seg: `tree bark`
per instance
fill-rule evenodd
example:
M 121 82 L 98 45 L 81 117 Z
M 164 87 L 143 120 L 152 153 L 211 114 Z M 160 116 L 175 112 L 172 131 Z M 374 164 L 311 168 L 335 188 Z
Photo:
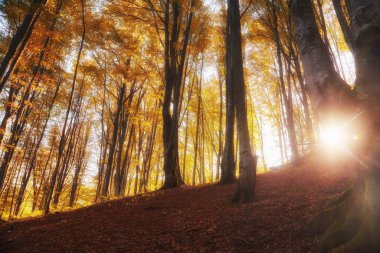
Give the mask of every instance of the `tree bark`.
M 350 98 L 350 89 L 335 70 L 327 47 L 324 43 L 320 36 L 313 12 L 311 0 L 302 1 L 298 0 L 293 0 L 291 5 L 293 18 L 295 25 L 296 42 L 298 47 L 305 74 L 306 88 L 311 100 L 313 106 L 318 112 L 318 114 L 331 114 L 331 108 L 334 108 L 334 111 L 339 109 L 339 106 L 334 106 L 338 103 L 344 104 L 349 102 Z
M 352 154 L 357 157 L 360 163 L 354 163 L 358 170 L 358 179 L 353 188 L 342 195 L 335 207 L 327 210 L 316 216 L 310 223 L 310 227 L 317 232 L 326 232 L 319 247 L 321 252 L 327 252 L 339 247 L 340 252 L 380 252 L 380 243 L 377 239 L 380 232 L 379 225 L 380 201 L 378 194 L 380 187 L 379 159 L 380 155 L 380 132 L 378 128 L 380 121 L 380 106 L 378 102 L 380 98 L 380 73 L 378 69 L 380 62 L 380 3 L 376 0 L 347 0 L 354 41 L 354 53 L 357 75 L 356 85 L 353 93 L 334 71 L 333 65 L 328 56 L 328 50 L 321 40 L 314 18 L 310 13 L 312 9 L 310 1 L 292 0 L 291 7 L 296 29 L 296 41 L 301 53 L 301 59 L 304 66 L 306 82 L 311 99 L 313 104 L 324 121 L 331 119 L 350 121 L 355 115 L 361 115 L 354 123 L 360 125 L 361 142 L 353 147 Z
M 229 39 L 227 46 L 227 51 L 230 55 L 230 61 L 227 60 L 227 70 L 233 84 L 234 98 L 236 105 L 236 115 L 238 135 L 239 151 L 239 177 L 237 189 L 234 197 L 233 202 L 243 203 L 248 202 L 253 200 L 254 194 L 257 164 L 257 157 L 253 156 L 251 147 L 247 116 L 246 93 L 245 88 L 243 66 L 242 43 L 240 19 L 239 2 L 238 0 L 229 0 L 227 11 L 231 21 L 228 27 Z
M 180 98 L 184 66 L 190 37 L 190 30 L 192 22 L 194 1 L 191 1 L 190 9 L 187 18 L 186 26 L 183 32 L 184 39 L 180 45 L 179 41 L 181 22 L 181 12 L 180 3 L 176 1 L 166 0 L 165 5 L 165 18 L 164 22 L 165 40 L 164 56 L 165 60 L 165 84 L 164 99 L 162 108 L 163 122 L 164 163 L 165 180 L 164 181 L 163 189 L 176 187 L 184 184 L 180 172 L 178 148 L 178 132 L 180 111 Z M 180 53 L 178 50 L 180 47 Z
M 236 181 L 236 170 L 234 150 L 234 137 L 235 133 L 234 129 L 235 125 L 235 102 L 234 91 L 232 81 L 231 74 L 229 70 L 232 55 L 230 49 L 229 51 L 231 40 L 230 28 L 231 24 L 231 10 L 229 13 L 227 10 L 226 31 L 225 38 L 227 51 L 225 59 L 226 61 L 226 76 L 225 80 L 226 84 L 226 106 L 225 139 L 224 150 L 222 159 L 221 164 L 221 175 L 220 184 L 227 184 L 232 183 Z

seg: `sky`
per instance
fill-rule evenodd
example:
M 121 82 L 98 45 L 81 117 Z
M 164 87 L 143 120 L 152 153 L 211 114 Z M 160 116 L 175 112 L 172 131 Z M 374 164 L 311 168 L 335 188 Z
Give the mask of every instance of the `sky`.
M 7 32 L 7 23 L 2 14 L 2 12 L 0 12 L 0 36 L 5 36 Z

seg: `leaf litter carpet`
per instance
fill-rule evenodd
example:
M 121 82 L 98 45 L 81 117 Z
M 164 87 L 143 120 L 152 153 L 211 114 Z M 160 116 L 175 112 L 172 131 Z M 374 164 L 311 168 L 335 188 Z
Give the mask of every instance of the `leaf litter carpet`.
M 350 186 L 354 178 L 354 172 L 344 167 L 323 164 L 315 158 L 297 165 L 261 175 L 257 177 L 256 198 L 253 203 L 241 205 L 233 205 L 229 202 L 237 185 L 220 185 L 216 184 L 194 187 L 185 186 L 181 188 L 155 192 L 103 203 L 72 211 L 53 214 L 42 217 L 9 222 L 0 226 L 0 252 L 260 252 L 290 253 L 295 252 L 315 252 L 319 237 L 308 235 L 302 232 L 307 220 L 328 206 L 339 194 Z

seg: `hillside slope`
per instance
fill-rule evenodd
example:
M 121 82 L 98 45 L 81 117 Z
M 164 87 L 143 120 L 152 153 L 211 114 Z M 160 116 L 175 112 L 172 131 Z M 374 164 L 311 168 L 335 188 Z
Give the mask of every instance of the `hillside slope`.
M 258 176 L 255 202 L 247 205 L 231 205 L 228 200 L 233 194 L 236 185 L 210 185 L 199 187 L 183 187 L 104 203 L 73 211 L 49 215 L 45 217 L 8 223 L 0 227 L 0 252 L 279 252 L 314 252 L 318 238 L 308 236 L 298 231 L 305 221 L 324 208 L 346 188 L 350 185 L 353 178 L 352 171 L 327 166 L 315 161 L 298 166 Z

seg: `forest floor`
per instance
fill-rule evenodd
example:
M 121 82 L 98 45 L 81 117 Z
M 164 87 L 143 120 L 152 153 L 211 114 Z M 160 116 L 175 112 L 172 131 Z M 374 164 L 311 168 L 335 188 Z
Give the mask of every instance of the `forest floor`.
M 0 226 L 0 252 L 260 252 L 288 253 L 293 252 L 315 252 L 319 237 L 307 235 L 301 232 L 306 221 L 325 208 L 344 190 L 350 186 L 354 177 L 354 172 L 342 166 L 334 166 L 314 156 L 297 165 L 257 176 L 256 202 L 243 205 L 232 205 L 229 201 L 235 191 L 236 185 L 220 185 L 216 184 L 194 187 L 185 186 L 180 188 L 162 191 L 111 201 L 72 211 L 48 215 L 44 217 L 9 222 Z

